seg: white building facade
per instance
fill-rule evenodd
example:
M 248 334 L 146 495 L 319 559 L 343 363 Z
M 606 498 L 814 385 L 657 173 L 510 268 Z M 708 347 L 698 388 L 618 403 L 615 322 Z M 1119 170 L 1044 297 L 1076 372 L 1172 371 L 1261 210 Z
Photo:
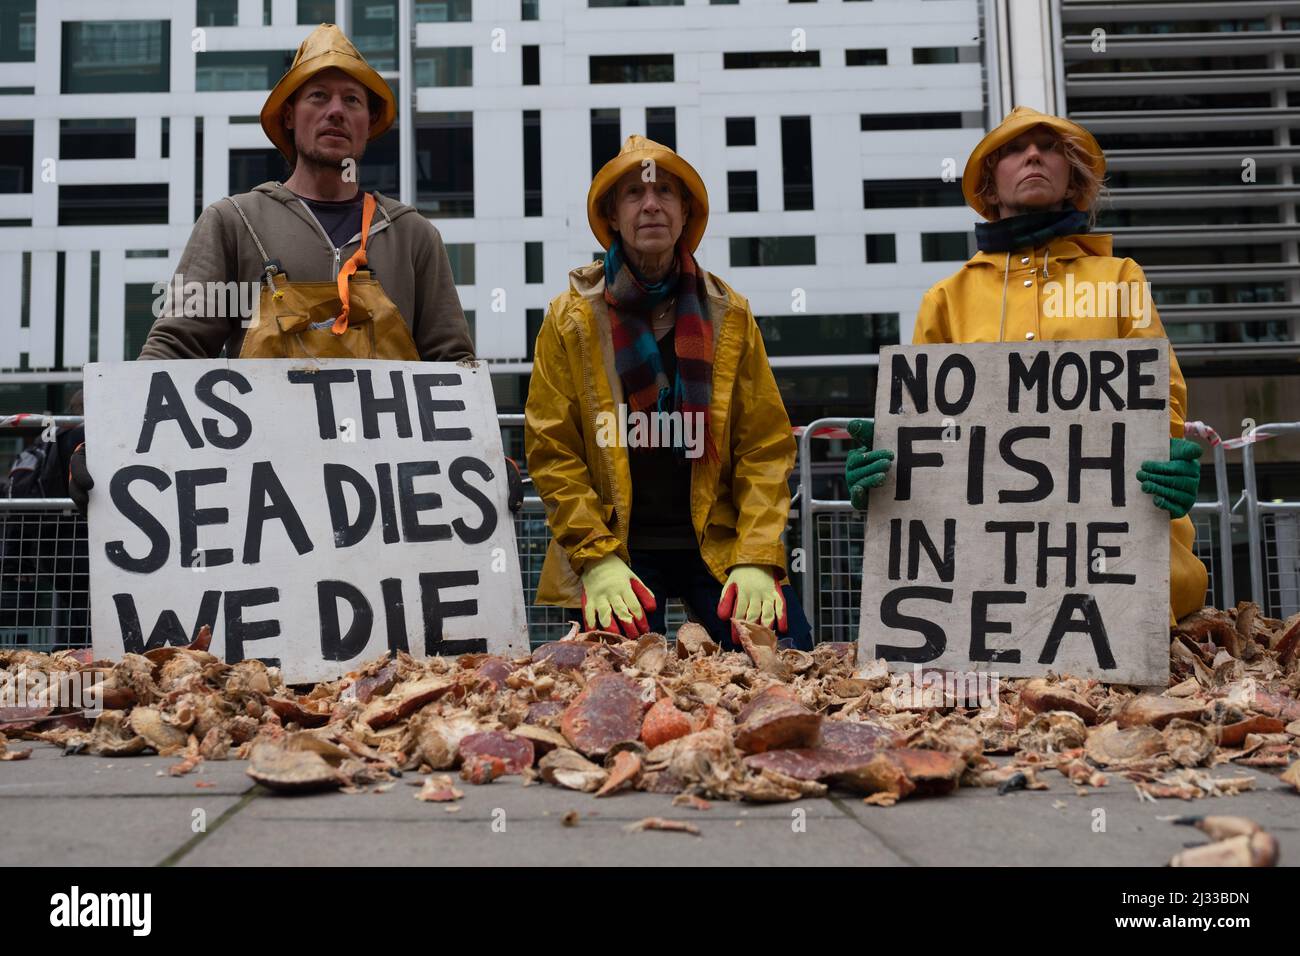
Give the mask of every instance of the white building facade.
M 826 412 L 859 411 L 871 403 L 877 349 L 909 337 L 921 292 L 967 257 L 972 215 L 960 200 L 960 168 L 987 123 L 980 0 L 901 0 L 638 4 L 604 0 L 179 0 L 0 0 L 0 400 L 5 411 L 54 409 L 78 383 L 84 362 L 134 358 L 153 318 L 154 284 L 168 282 L 199 210 L 226 195 L 288 174 L 255 118 L 306 33 L 323 20 L 337 21 L 399 94 L 399 121 L 361 160 L 362 184 L 416 206 L 436 224 L 447 244 L 479 356 L 491 360 L 503 410 L 522 406 L 535 332 L 548 301 L 566 287 L 568 270 L 591 260 L 597 246 L 587 224 L 584 198 L 594 170 L 633 132 L 669 143 L 698 168 L 709 190 L 711 216 L 698 259 L 751 299 L 795 422 Z

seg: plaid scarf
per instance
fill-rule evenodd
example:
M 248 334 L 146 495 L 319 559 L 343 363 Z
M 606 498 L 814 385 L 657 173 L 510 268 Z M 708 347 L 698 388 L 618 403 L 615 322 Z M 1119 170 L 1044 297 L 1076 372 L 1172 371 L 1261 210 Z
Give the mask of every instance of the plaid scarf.
M 975 229 L 978 249 L 985 252 L 1008 252 L 1025 248 L 1036 248 L 1053 238 L 1088 233 L 1089 229 L 1087 212 L 1071 208 L 1067 210 L 1050 210 L 1026 213 L 1000 220 L 976 223 Z
M 630 411 L 654 411 L 699 414 L 705 425 L 705 452 L 713 460 L 718 459 L 709 424 L 713 347 L 712 324 L 706 312 L 703 273 L 682 240 L 678 243 L 674 264 L 662 281 L 649 285 L 625 258 L 620 237 L 614 237 L 604 260 L 605 278 L 604 297 L 610 317 L 616 366 Z M 652 310 L 675 292 L 675 352 L 677 359 L 676 380 L 669 385 L 657 343 L 647 318 Z M 686 448 L 679 446 L 676 453 L 683 456 Z

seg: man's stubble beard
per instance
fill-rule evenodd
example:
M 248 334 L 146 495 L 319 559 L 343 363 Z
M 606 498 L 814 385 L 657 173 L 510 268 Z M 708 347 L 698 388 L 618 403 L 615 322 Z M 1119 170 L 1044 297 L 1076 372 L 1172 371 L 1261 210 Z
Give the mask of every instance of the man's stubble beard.
M 336 160 L 328 158 L 321 152 L 306 148 L 301 144 L 295 135 L 295 149 L 297 156 L 297 161 L 319 169 L 334 169 L 342 172 L 343 164 L 349 157 L 358 166 L 364 154 L 367 145 L 363 141 L 359 150 L 355 155 Z

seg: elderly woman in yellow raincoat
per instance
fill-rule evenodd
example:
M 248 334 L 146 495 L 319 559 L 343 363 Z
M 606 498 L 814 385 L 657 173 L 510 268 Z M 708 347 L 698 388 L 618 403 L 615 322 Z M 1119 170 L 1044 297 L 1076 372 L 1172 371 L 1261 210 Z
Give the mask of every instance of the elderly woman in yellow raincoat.
M 635 634 L 663 630 L 664 599 L 680 597 L 720 645 L 732 646 L 730 621 L 759 621 L 811 649 L 811 632 L 786 579 L 785 530 L 796 444 L 749 304 L 718 277 L 701 269 L 693 256 L 708 222 L 708 196 L 699 174 L 670 148 L 633 135 L 591 183 L 587 205 L 589 224 L 606 251 L 604 258 L 571 272 L 569 289 L 552 301 L 538 335 L 526 409 L 525 442 L 529 472 L 546 509 L 553 537 L 538 585 L 538 602 L 581 609 L 586 626 Z
M 1111 236 L 1090 234 L 1105 168 L 1105 156 L 1093 136 L 1077 123 L 1019 106 L 979 143 L 966 164 L 961 187 L 968 204 L 987 221 L 976 225 L 978 252 L 959 271 L 933 286 L 923 297 L 913 336 L 913 344 L 1099 339 L 1136 337 L 1161 338 L 1167 336 L 1149 296 L 1121 300 L 1120 314 L 1080 318 L 1046 306 L 1054 289 L 1100 283 L 1120 283 L 1125 288 L 1149 289 L 1141 267 L 1131 259 L 1113 257 Z M 1171 517 L 1170 619 L 1182 617 L 1202 607 L 1207 584 L 1207 569 L 1192 551 L 1194 531 L 1188 512 L 1195 501 L 1199 480 L 1199 445 L 1182 438 L 1187 409 L 1187 388 L 1171 347 L 1170 354 L 1170 460 L 1145 462 L 1136 475 L 1144 492 Z M 854 507 L 865 510 L 868 490 L 883 483 L 894 453 L 888 449 L 872 449 L 873 423 L 857 419 L 849 430 L 861 447 L 850 454 L 845 471 Z

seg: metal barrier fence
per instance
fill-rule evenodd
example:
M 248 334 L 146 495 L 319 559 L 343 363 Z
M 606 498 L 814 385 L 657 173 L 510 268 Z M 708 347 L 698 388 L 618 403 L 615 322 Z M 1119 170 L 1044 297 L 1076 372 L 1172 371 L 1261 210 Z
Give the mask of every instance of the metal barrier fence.
M 67 499 L 0 499 L 0 648 L 22 646 L 40 650 L 89 644 L 88 571 L 85 523 Z M 803 605 L 818 641 L 857 639 L 865 522 L 847 501 L 814 497 L 812 440 L 847 425 L 849 418 L 822 418 L 805 427 L 799 437 L 798 486 L 792 498 L 791 518 L 801 546 L 802 586 Z M 1300 611 L 1300 502 L 1258 502 L 1251 444 L 1243 446 L 1246 489 L 1236 508 L 1245 503 L 1250 540 L 1252 592 L 1273 616 Z M 1215 494 L 1213 500 L 1197 502 L 1191 513 L 1197 530 L 1196 552 L 1211 572 L 1206 603 L 1227 607 L 1236 603 L 1231 558 L 1231 522 L 1234 508 L 1229 501 L 1224 449 L 1212 429 L 1200 423 L 1188 423 L 1187 435 L 1210 442 L 1213 453 Z M 569 611 L 535 604 L 537 584 L 550 536 L 541 499 L 528 494 L 514 522 L 531 639 L 535 644 L 562 636 L 568 629 Z M 0 419 L 0 429 L 33 425 L 65 427 L 81 423 L 75 416 L 12 416 Z M 523 428 L 524 415 L 499 415 L 506 449 L 522 448 L 510 430 Z M 672 634 L 688 614 L 676 599 L 667 606 L 667 630 Z M 1260 426 L 1259 433 L 1300 433 L 1300 423 Z
M 42 651 L 89 645 L 89 583 L 86 523 L 67 498 L 0 498 L 0 649 L 16 647 Z M 568 610 L 534 603 L 544 557 L 551 538 L 541 498 L 528 494 L 514 520 L 517 548 L 531 641 L 534 645 L 563 636 L 570 628 Z M 82 423 L 81 417 L 16 415 L 0 418 L 0 429 L 20 427 L 71 427 Z M 666 609 L 666 629 L 672 634 L 688 617 L 680 601 L 670 600 Z M 524 415 L 498 415 L 508 451 L 516 444 L 506 430 L 523 428 Z
M 1242 445 L 1243 479 L 1243 501 L 1246 506 L 1252 592 L 1269 616 L 1285 618 L 1300 611 L 1300 501 L 1260 501 L 1258 493 L 1254 444 L 1261 439 L 1300 435 L 1300 421 L 1258 425 Z
M 799 459 L 800 488 L 803 495 L 801 541 L 806 566 L 816 572 L 804 576 L 802 597 L 817 640 L 849 641 L 857 639 L 859 619 L 865 521 L 847 500 L 817 499 L 813 493 L 813 459 L 811 441 L 823 434 L 845 428 L 851 418 L 821 418 L 807 425 L 800 436 Z M 1210 605 L 1227 607 L 1235 605 L 1231 542 L 1231 506 L 1228 488 L 1225 453 L 1212 429 L 1198 422 L 1188 423 L 1185 432 L 1190 438 L 1212 439 L 1214 470 L 1214 501 L 1197 501 L 1191 513 L 1196 531 L 1195 553 L 1206 564 L 1209 577 L 1205 602 Z M 1290 541 L 1293 547 L 1297 537 L 1293 531 Z

